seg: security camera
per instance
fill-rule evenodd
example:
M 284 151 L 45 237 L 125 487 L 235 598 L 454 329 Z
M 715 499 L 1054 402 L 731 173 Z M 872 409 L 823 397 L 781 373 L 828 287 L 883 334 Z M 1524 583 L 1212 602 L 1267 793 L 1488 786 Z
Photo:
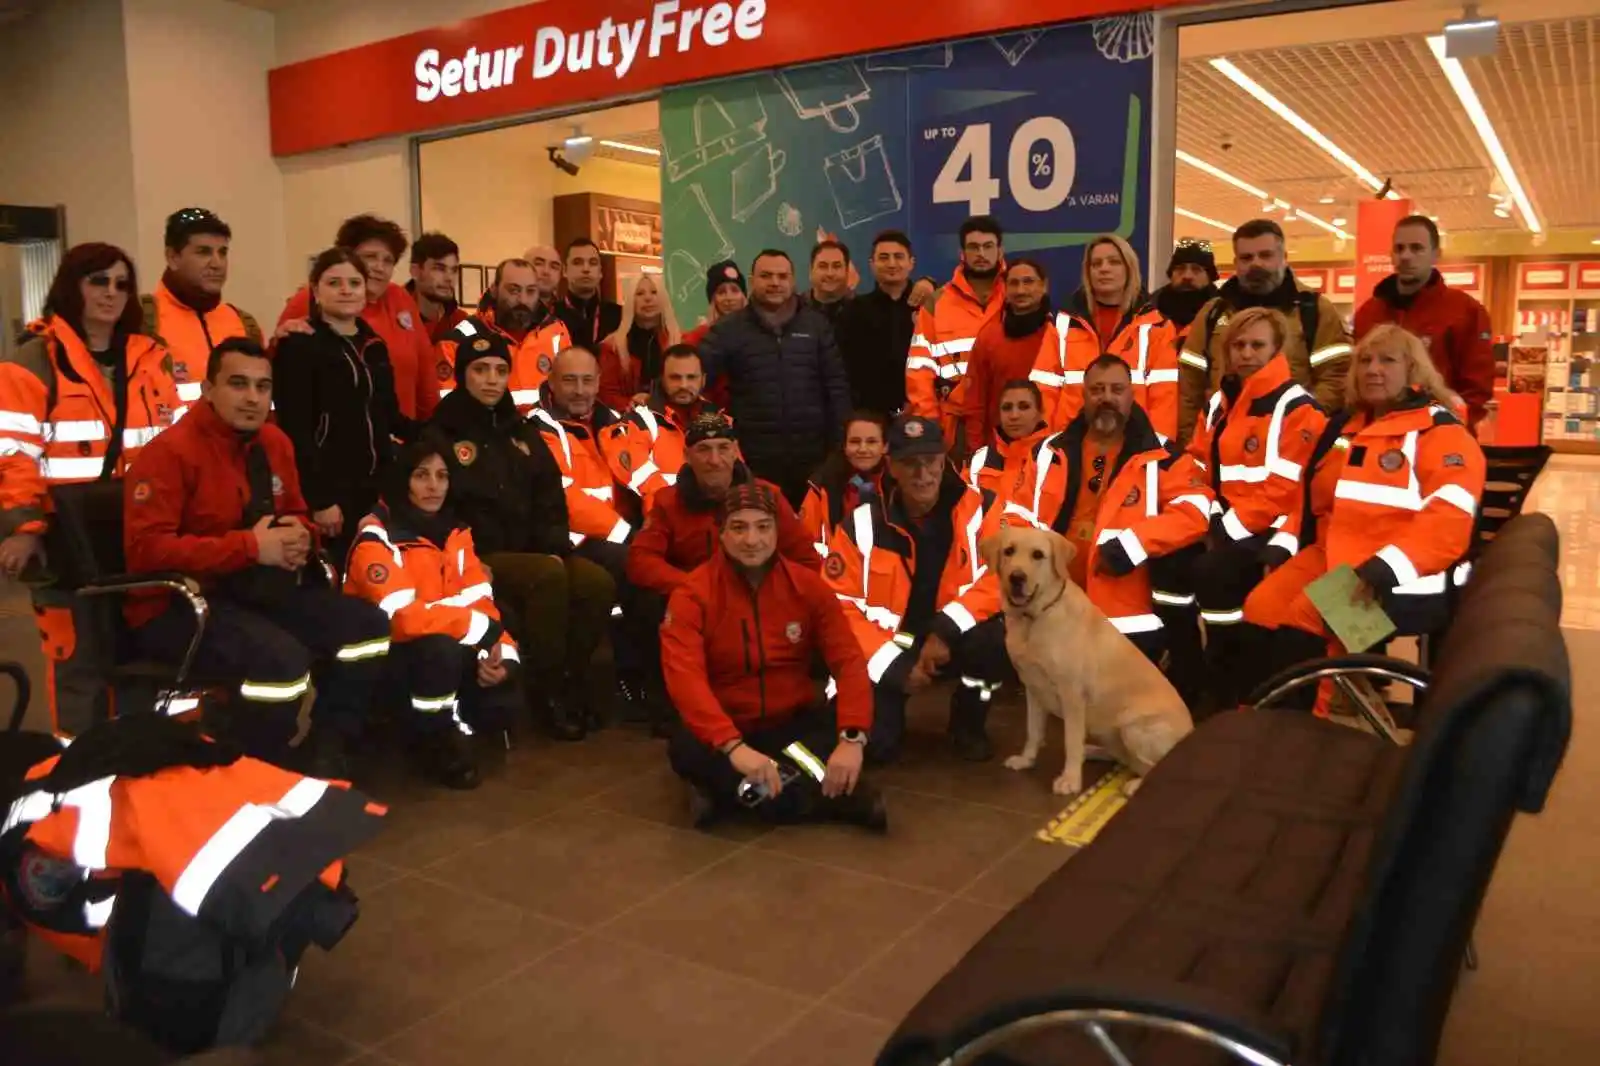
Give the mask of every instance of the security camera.
M 550 160 L 553 165 L 570 176 L 577 176 L 579 172 L 579 167 L 565 158 L 563 150 L 560 146 L 549 146 L 547 152 Z

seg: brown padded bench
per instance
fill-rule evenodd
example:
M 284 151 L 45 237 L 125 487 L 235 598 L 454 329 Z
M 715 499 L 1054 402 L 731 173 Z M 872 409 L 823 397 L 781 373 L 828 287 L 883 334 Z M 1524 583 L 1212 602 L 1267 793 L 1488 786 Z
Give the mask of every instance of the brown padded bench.
M 1209 719 L 1157 766 L 1136 795 L 1099 836 L 996 925 L 910 1012 L 879 1056 L 879 1066 L 983 1063 L 987 1066 L 1050 1066 L 1111 1062 L 1169 1066 L 1240 1061 L 1301 1066 L 1422 1066 L 1432 1063 L 1471 930 L 1515 811 L 1540 811 L 1571 734 L 1570 675 L 1561 631 L 1557 530 L 1542 514 L 1509 522 L 1481 558 L 1427 679 L 1412 745 L 1400 749 L 1376 736 L 1298 712 L 1259 708 Z M 1326 664 L 1321 660 L 1297 668 L 1309 676 Z

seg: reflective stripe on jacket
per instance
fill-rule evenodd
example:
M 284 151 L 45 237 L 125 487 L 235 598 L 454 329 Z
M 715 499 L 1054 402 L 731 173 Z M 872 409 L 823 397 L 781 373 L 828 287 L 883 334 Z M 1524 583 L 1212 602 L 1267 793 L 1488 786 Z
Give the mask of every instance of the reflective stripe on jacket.
M 545 405 L 549 399 L 545 397 L 530 411 L 529 421 L 541 434 L 560 470 L 567 502 L 570 542 L 576 547 L 592 536 L 615 543 L 625 543 L 634 528 L 619 514 L 616 497 L 617 487 L 609 465 L 601 453 L 597 438 L 618 421 L 615 413 L 597 403 L 588 423 L 556 418 Z
M 687 427 L 666 405 L 633 406 L 620 412 L 621 420 L 600 434 L 599 446 L 615 481 L 640 498 L 641 513 L 648 514 L 657 492 L 675 483 L 686 457 L 685 434 Z M 703 413 L 717 413 L 716 407 L 701 400 L 693 407 L 691 418 Z
M 990 442 L 976 450 L 966 464 L 966 482 L 975 489 L 991 492 L 1001 501 L 1021 499 L 1031 487 L 1034 479 L 1035 455 L 1040 445 L 1052 435 L 1055 429 L 1043 422 L 1032 434 L 1015 440 L 1007 439 L 999 429 L 995 431 Z
M 179 405 L 176 417 L 201 398 L 201 391 L 211 350 L 224 339 L 246 337 L 260 344 L 262 335 L 258 322 L 230 303 L 222 302 L 208 312 L 198 311 L 177 298 L 164 283 L 160 281 L 152 293 L 143 298 L 145 314 L 145 332 L 160 339 L 172 355 L 173 373 Z
M 539 391 L 549 375 L 555 356 L 572 344 L 566 325 L 561 319 L 552 315 L 528 333 L 520 343 L 495 324 L 493 310 L 489 309 L 470 317 L 456 325 L 437 345 L 437 365 L 435 369 L 440 399 L 455 389 L 456 354 L 460 345 L 469 342 L 489 329 L 500 334 L 512 345 L 513 357 L 507 386 L 519 413 L 525 417 L 539 401 Z
M 906 362 L 906 413 L 939 420 L 945 415 L 944 398 L 965 374 L 967 358 L 981 326 L 1004 305 L 1004 267 L 995 277 L 987 304 L 979 302 L 962 268 L 958 266 L 949 284 L 935 297 L 918 309 L 913 335 Z
M 1054 427 L 1064 429 L 1083 409 L 1084 374 L 1091 363 L 1102 354 L 1115 354 L 1129 366 L 1135 401 L 1144 410 L 1156 432 L 1167 438 L 1175 437 L 1178 418 L 1178 386 L 1179 376 L 1177 327 L 1150 302 L 1133 309 L 1123 317 L 1115 334 L 1103 343 L 1089 318 L 1063 311 L 1056 316 L 1056 329 L 1063 338 L 1058 359 L 1052 363 L 1044 351 L 1031 379 L 1048 395 L 1044 411 Z M 1052 407 L 1050 396 L 1058 397 Z

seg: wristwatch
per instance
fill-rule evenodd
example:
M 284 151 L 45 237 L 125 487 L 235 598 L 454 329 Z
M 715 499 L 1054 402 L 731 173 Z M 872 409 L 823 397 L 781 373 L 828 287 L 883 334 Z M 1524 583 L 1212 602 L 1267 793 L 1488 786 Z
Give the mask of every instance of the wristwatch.
M 840 742 L 864 746 L 868 741 L 868 735 L 865 731 L 858 728 L 848 728 L 840 731 L 839 738 Z

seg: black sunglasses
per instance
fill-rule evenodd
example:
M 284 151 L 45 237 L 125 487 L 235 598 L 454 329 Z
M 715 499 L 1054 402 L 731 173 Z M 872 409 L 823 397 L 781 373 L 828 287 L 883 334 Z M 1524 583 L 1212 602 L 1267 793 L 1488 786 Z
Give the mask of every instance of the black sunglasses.
M 105 289 L 114 287 L 117 292 L 129 292 L 131 287 L 130 280 L 125 276 L 114 279 L 106 273 L 97 273 L 88 276 L 87 281 L 93 288 Z
M 1106 455 L 1097 455 L 1091 464 L 1095 472 L 1088 483 L 1092 493 L 1099 493 L 1103 479 L 1106 462 Z

